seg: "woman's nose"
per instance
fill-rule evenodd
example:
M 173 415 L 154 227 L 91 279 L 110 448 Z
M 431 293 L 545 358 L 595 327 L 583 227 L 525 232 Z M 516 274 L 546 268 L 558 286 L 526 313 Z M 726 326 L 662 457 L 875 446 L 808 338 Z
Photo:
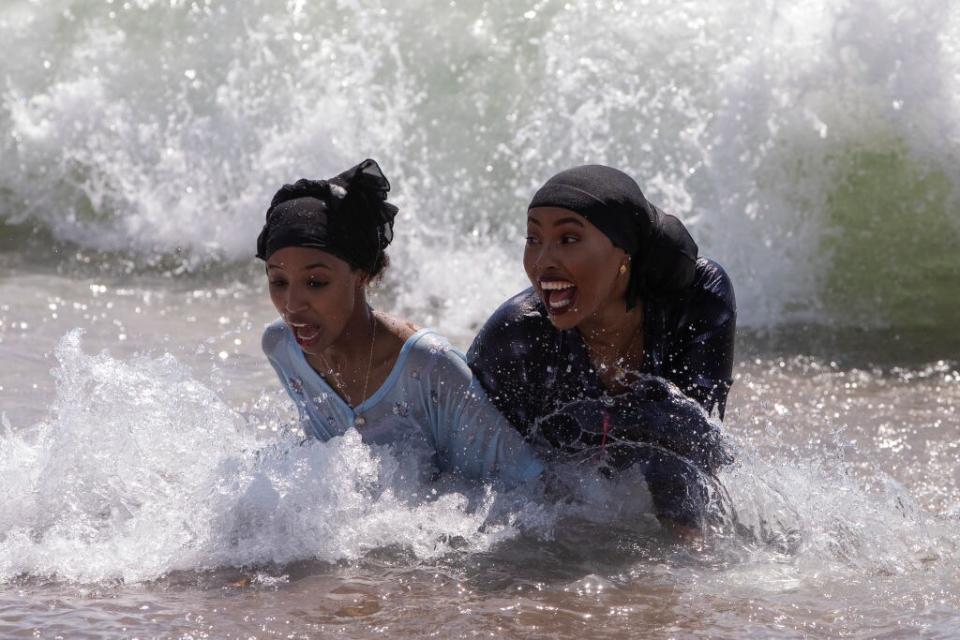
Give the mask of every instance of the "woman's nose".
M 284 302 L 285 310 L 290 313 L 295 313 L 301 311 L 306 308 L 306 300 L 300 291 L 298 287 L 288 286 Z
M 541 269 L 551 266 L 556 266 L 555 254 L 552 243 L 542 243 L 538 248 L 534 256 L 534 265 Z

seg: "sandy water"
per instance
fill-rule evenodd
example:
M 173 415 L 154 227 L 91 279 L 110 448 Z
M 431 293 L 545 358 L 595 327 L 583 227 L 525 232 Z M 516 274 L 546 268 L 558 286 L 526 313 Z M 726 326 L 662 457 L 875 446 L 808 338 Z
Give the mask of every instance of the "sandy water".
M 301 446 L 288 404 L 258 351 L 259 330 L 273 315 L 256 279 L 213 286 L 196 279 L 177 284 L 159 276 L 81 278 L 23 271 L 0 282 L 0 346 L 5 364 L 0 382 L 4 419 L 0 479 L 0 635 L 7 637 L 264 637 L 563 637 L 953 637 L 960 622 L 960 535 L 960 477 L 956 463 L 960 377 L 955 360 L 865 366 L 853 345 L 846 362 L 788 351 L 790 342 L 745 332 L 726 424 L 739 449 L 740 463 L 721 477 L 740 526 L 719 527 L 699 541 L 676 541 L 645 516 L 635 480 L 589 486 L 569 504 L 552 505 L 534 491 L 503 494 L 456 483 L 426 486 L 405 478 L 403 457 L 363 446 L 357 439 Z

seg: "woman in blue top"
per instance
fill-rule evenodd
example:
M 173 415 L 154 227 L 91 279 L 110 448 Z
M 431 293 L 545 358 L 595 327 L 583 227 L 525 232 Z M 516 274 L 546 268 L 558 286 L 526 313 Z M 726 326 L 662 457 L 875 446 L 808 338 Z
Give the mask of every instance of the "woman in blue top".
M 356 427 L 366 443 L 417 447 L 426 453 L 438 469 L 480 479 L 499 479 L 511 487 L 538 477 L 544 469 L 527 444 L 491 404 L 463 358 L 440 335 L 370 308 L 365 288 L 388 264 L 384 250 L 390 242 L 396 208 L 385 200 L 390 187 L 375 161 L 368 160 L 328 181 L 302 180 L 284 187 L 274 196 L 257 244 L 257 256 L 265 261 L 271 300 L 282 317 L 266 328 L 262 343 L 265 354 L 298 407 L 308 434 L 324 441 Z
M 709 487 L 702 481 L 730 459 L 718 428 L 703 413 L 715 411 L 722 419 L 732 371 L 736 312 L 732 283 L 718 263 L 697 256 L 697 247 L 680 221 L 651 205 L 631 177 L 607 166 L 590 165 L 573 168 L 554 176 L 536 193 L 527 210 L 527 242 L 523 262 L 532 287 L 505 302 L 488 320 L 473 343 L 467 358 L 495 404 L 528 439 L 541 442 L 556 456 L 605 461 L 613 470 L 641 464 L 660 518 L 689 527 L 699 523 L 708 499 Z

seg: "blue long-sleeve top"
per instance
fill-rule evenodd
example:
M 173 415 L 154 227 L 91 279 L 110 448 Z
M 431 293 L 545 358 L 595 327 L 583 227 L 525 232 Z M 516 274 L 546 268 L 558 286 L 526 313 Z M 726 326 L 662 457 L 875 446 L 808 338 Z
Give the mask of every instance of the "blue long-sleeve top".
M 454 472 L 475 479 L 498 479 L 511 488 L 536 478 L 544 469 L 530 447 L 493 405 L 467 365 L 463 354 L 451 348 L 448 341 L 429 329 L 421 329 L 406 340 L 392 370 L 383 384 L 375 393 L 354 408 L 344 401 L 310 365 L 287 325 L 280 319 L 266 327 L 262 340 L 263 350 L 286 390 L 297 406 L 307 434 L 323 441 L 341 435 L 358 424 L 358 416 L 363 416 L 363 425 L 357 428 L 365 443 L 422 447 L 429 451 L 438 470 Z

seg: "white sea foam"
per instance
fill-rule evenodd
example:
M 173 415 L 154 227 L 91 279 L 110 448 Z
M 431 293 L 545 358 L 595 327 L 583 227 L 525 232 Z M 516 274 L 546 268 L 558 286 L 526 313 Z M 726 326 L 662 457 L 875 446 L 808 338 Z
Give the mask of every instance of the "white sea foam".
M 819 0 L 792 5 L 756 0 L 744 4 L 647 2 L 641 6 L 611 1 L 559 4 L 471 3 L 299 2 L 279 0 L 236 6 L 146 0 L 117 4 L 90 1 L 14 3 L 0 18 L 0 67 L 6 80 L 0 105 L 0 217 L 40 225 L 65 240 L 98 250 L 129 251 L 146 263 L 179 250 L 188 265 L 248 259 L 269 196 L 282 183 L 303 176 L 328 176 L 369 155 L 381 161 L 402 207 L 395 260 L 400 306 L 443 319 L 450 332 L 464 334 L 524 281 L 519 265 L 522 211 L 535 186 L 556 170 L 585 161 L 615 164 L 634 174 L 652 200 L 688 221 L 705 254 L 719 259 L 735 277 L 743 325 L 830 318 L 822 291 L 832 276 L 832 253 L 864 250 L 844 242 L 864 231 L 835 210 L 865 205 L 864 219 L 880 216 L 889 202 L 903 203 L 907 216 L 927 216 L 946 232 L 960 233 L 960 205 L 925 191 L 922 175 L 941 175 L 956 192 L 960 112 L 960 5 L 935 0 L 904 4 L 895 0 Z M 897 157 L 898 182 L 881 173 L 839 205 L 834 192 L 870 169 L 861 153 Z M 958 269 L 946 254 L 928 279 L 939 280 Z M 898 234 L 899 220 L 884 223 L 884 233 Z M 909 263 L 907 250 L 888 261 Z
M 89 356 L 82 351 L 78 331 L 63 339 L 58 349 L 58 395 L 49 420 L 30 429 L 6 430 L 0 437 L 0 581 L 24 574 L 90 582 L 108 579 L 147 580 L 174 571 L 316 559 L 327 561 L 359 557 L 371 549 L 395 546 L 408 549 L 420 558 L 435 557 L 454 550 L 480 550 L 517 533 L 509 516 L 491 513 L 498 494 L 478 488 L 469 494 L 420 484 L 413 460 L 364 445 L 355 431 L 326 443 L 305 441 L 292 430 L 272 443 L 255 440 L 255 417 L 238 415 L 169 355 L 120 361 L 104 353 Z
M 720 474 L 728 512 L 736 523 L 730 530 L 744 544 L 725 547 L 743 563 L 707 589 L 783 588 L 788 583 L 822 583 L 866 576 L 901 575 L 954 565 L 960 560 L 960 538 L 949 518 L 924 511 L 902 484 L 878 469 L 862 478 L 853 465 L 844 460 L 843 445 L 838 441 L 819 454 L 786 448 L 738 451 L 738 463 Z
M 268 399 L 243 415 L 235 411 L 170 355 L 119 360 L 106 353 L 83 353 L 80 332 L 71 332 L 57 348 L 57 396 L 48 419 L 33 427 L 13 430 L 6 420 L 0 436 L 0 582 L 24 575 L 85 582 L 153 580 L 172 571 L 361 558 L 374 549 L 405 549 L 418 561 L 455 554 L 487 552 L 522 535 L 572 556 L 558 563 L 577 562 L 579 553 L 621 554 L 620 536 L 650 536 L 658 529 L 641 475 L 630 471 L 611 481 L 584 469 L 558 469 L 561 491 L 545 501 L 536 486 L 505 493 L 449 478 L 437 483 L 424 481 L 419 457 L 362 443 L 357 431 L 327 442 L 305 441 L 292 425 L 282 426 L 291 408 Z M 921 512 L 900 485 L 881 476 L 870 491 L 854 479 L 841 458 L 797 455 L 789 450 L 773 455 L 742 448 L 736 465 L 721 474 L 725 497 L 718 532 L 722 550 L 751 565 L 788 563 L 794 573 L 865 571 L 901 572 L 919 570 L 930 560 L 957 559 L 958 540 L 947 522 Z M 581 549 L 583 539 L 595 537 L 597 529 L 621 532 L 597 548 Z

